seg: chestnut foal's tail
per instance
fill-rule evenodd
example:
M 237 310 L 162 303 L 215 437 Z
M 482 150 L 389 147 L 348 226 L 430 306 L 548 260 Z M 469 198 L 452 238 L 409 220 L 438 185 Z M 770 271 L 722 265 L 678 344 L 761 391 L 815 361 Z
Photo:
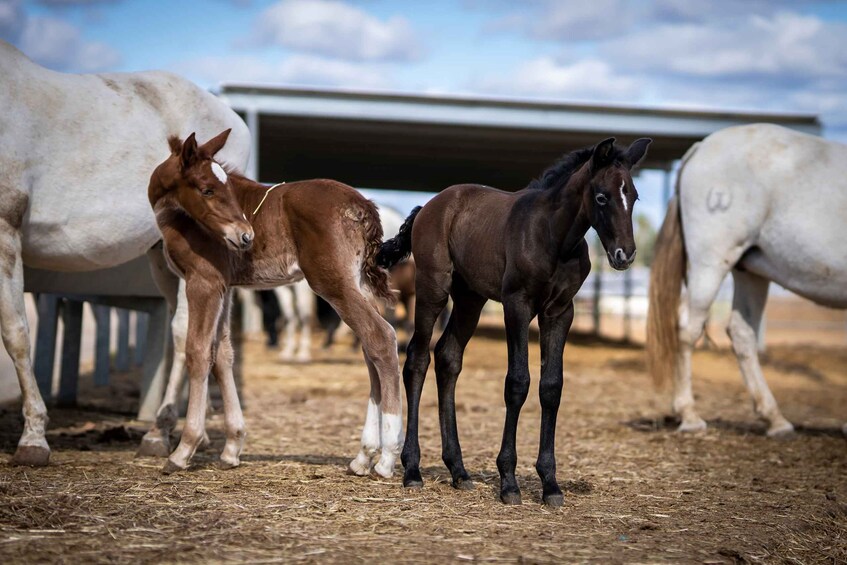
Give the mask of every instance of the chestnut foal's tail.
M 411 233 L 414 221 L 422 207 L 419 206 L 414 208 L 410 214 L 403 223 L 397 235 L 393 238 L 382 243 L 377 259 L 379 266 L 389 269 L 409 256 L 412 248 L 412 242 Z
M 683 229 L 680 213 L 680 180 L 684 166 L 700 144 L 696 144 L 685 153 L 677 176 L 676 193 L 669 203 L 666 215 L 655 244 L 655 254 L 650 270 L 650 275 L 646 346 L 648 370 L 657 386 L 662 386 L 671 381 L 675 373 L 678 354 L 680 350 L 679 333 L 679 313 L 682 284 L 685 276 L 687 261 Z
M 388 272 L 378 263 L 378 256 L 382 245 L 383 233 L 381 221 L 376 205 L 368 199 L 364 208 L 363 226 L 364 230 L 365 251 L 361 268 L 362 280 L 375 296 L 384 300 L 391 305 L 397 300 L 389 287 Z

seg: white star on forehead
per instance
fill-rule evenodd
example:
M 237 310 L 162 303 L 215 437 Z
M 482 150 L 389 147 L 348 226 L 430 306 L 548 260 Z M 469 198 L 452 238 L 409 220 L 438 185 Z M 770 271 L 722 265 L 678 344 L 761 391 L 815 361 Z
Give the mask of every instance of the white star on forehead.
M 222 167 L 216 162 L 212 162 L 211 167 L 213 173 L 220 182 L 225 184 L 227 181 L 227 177 L 226 173 Z
M 624 193 L 625 183 L 625 179 L 621 182 L 620 189 L 620 193 L 624 209 L 626 212 L 628 209 L 628 205 L 626 197 Z

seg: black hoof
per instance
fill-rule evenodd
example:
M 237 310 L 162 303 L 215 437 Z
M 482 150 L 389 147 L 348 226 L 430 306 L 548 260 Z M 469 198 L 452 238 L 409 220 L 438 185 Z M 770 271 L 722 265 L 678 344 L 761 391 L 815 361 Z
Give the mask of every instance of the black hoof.
M 522 504 L 520 492 L 501 492 L 500 497 L 502 503 L 508 505 L 520 505 Z
M 48 465 L 50 454 L 49 448 L 39 446 L 19 445 L 14 455 L 11 460 L 11 464 L 17 466 L 23 466 L 42 467 Z
M 564 496 L 560 493 L 554 494 L 544 495 L 542 501 L 544 505 L 555 508 L 562 507 L 564 503 Z
M 452 485 L 455 489 L 460 490 L 474 490 L 475 486 L 472 480 L 468 478 L 460 478 L 452 481 Z
M 422 488 L 424 483 L 421 475 L 419 470 L 415 469 L 413 470 L 408 470 L 404 473 L 403 484 L 404 488 Z

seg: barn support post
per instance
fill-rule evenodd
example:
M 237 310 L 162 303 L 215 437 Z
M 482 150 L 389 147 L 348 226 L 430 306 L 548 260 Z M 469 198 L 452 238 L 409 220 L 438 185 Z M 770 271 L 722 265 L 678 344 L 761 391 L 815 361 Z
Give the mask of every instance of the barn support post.
M 111 308 L 105 305 L 91 304 L 96 323 L 95 361 L 94 380 L 95 386 L 107 386 L 109 383 L 110 359 L 111 350 L 110 346 L 111 328 Z
M 63 335 L 61 357 L 61 366 L 59 388 L 56 402 L 61 406 L 72 406 L 76 405 L 80 367 L 80 358 L 83 303 L 81 301 L 66 299 L 63 305 L 62 317 L 63 327 Z
M 143 364 L 146 347 L 146 339 L 148 331 L 149 319 L 149 315 L 145 312 L 136 312 L 136 325 L 135 340 L 134 361 L 136 366 L 139 366 Z
M 149 311 L 146 333 L 146 344 L 142 369 L 142 377 L 140 401 L 138 420 L 145 421 L 153 421 L 164 393 L 168 362 L 165 353 L 170 337 L 167 302 L 161 298 Z
M 56 341 L 58 330 L 59 304 L 60 300 L 57 295 L 48 293 L 39 293 L 36 302 L 38 319 L 34 365 L 33 370 L 40 393 L 45 401 L 50 401 L 52 397 L 53 376 L 56 350 Z
M 669 164 L 663 171 L 662 198 L 662 203 L 666 206 L 672 196 L 673 165 Z
M 632 275 L 632 270 L 631 268 L 624 271 L 624 277 L 623 281 L 624 291 L 624 341 L 630 342 L 632 338 L 631 331 L 632 328 L 631 317 Z
M 129 347 L 130 327 L 130 311 L 126 309 L 117 309 L 118 325 L 118 339 L 115 363 L 117 371 L 126 372 L 130 370 L 130 351 Z

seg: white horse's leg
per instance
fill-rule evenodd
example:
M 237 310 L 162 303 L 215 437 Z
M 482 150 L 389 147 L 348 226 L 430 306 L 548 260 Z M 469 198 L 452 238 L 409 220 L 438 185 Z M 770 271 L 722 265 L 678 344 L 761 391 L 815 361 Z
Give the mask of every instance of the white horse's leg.
M 22 197 L 20 206 L 10 206 L 0 210 L 0 270 L 3 274 L 0 284 L 0 332 L 7 351 L 14 363 L 22 396 L 24 423 L 23 432 L 11 462 L 17 465 L 43 466 L 49 462 L 50 451 L 45 435 L 48 420 L 46 407 L 38 388 L 32 368 L 28 323 L 25 310 L 23 268 L 19 227 L 26 208 L 26 198 Z
M 167 457 L 170 453 L 170 436 L 176 426 L 179 415 L 178 404 L 185 378 L 185 351 L 188 322 L 188 305 L 185 293 L 185 282 L 180 278 L 178 286 L 178 294 L 174 297 L 176 306 L 171 323 L 174 353 L 173 360 L 164 397 L 156 416 L 156 420 L 152 428 L 146 433 L 136 455 L 145 456 Z
M 793 425 L 784 418 L 764 378 L 758 356 L 758 334 L 767 296 L 769 281 L 752 273 L 733 270 L 734 287 L 733 308 L 727 329 L 746 385 L 753 399 L 755 412 L 769 423 L 768 435 L 772 437 L 788 435 L 794 432 Z
M 293 295 L 294 289 L 287 286 L 281 286 L 274 289 L 279 302 L 284 319 L 285 326 L 284 335 L 284 343 L 280 355 L 280 359 L 287 361 L 293 360 L 296 346 L 296 339 L 297 321 Z
M 691 359 L 694 345 L 702 334 L 708 317 L 710 307 L 727 272 L 691 264 L 689 268 L 687 293 L 682 297 L 679 329 L 680 351 L 675 375 L 673 409 L 682 419 L 678 431 L 683 432 L 703 431 L 706 427 L 706 422 L 695 412 L 691 378 Z
M 366 418 L 361 437 L 361 449 L 357 456 L 350 464 L 351 471 L 357 475 L 364 476 L 369 474 L 373 467 L 373 461 L 381 447 L 380 437 L 381 433 L 381 416 L 379 406 L 381 398 L 379 379 L 377 369 L 368 357 L 364 355 L 370 378 L 371 386 L 370 396 L 368 400 Z
M 303 362 L 311 362 L 311 352 L 312 324 L 315 308 L 315 295 L 307 281 L 304 279 L 292 285 L 297 303 L 297 312 L 300 324 L 300 328 L 301 334 L 297 356 L 297 360 Z

